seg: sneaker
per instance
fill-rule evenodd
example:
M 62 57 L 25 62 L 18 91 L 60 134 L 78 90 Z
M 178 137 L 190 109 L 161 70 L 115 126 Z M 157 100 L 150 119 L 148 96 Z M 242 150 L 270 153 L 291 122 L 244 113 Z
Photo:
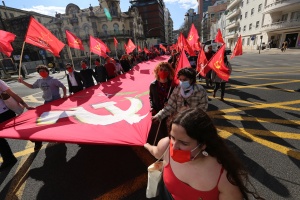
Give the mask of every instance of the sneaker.
M 216 94 L 214 91 L 213 94 L 214 99 Z
M 14 157 L 9 160 L 7 161 L 4 161 L 0 167 L 0 171 L 2 171 L 15 165 L 18 160 Z

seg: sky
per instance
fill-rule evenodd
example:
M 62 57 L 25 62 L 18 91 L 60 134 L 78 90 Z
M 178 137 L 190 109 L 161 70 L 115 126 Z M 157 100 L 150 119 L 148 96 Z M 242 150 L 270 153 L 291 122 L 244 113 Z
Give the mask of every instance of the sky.
M 29 11 L 33 11 L 51 16 L 55 16 L 55 12 L 61 13 L 65 13 L 66 6 L 70 3 L 76 4 L 79 8 L 84 9 L 82 8 L 87 8 L 91 5 L 96 6 L 100 5 L 98 0 L 87 0 L 89 1 L 81 0 L 54 0 L 50 1 L 36 0 L 27 0 L 29 1 L 21 0 L 4 0 L 6 6 L 25 10 Z M 198 6 L 197 0 L 164 0 L 166 6 L 169 10 L 171 14 L 171 19 L 172 17 L 174 25 L 174 30 L 179 29 L 182 24 L 184 20 L 184 16 L 188 9 L 193 8 L 195 9 L 195 12 L 197 12 L 197 4 Z M 129 0 L 120 0 L 121 4 L 120 4 L 122 12 L 127 12 L 130 5 Z

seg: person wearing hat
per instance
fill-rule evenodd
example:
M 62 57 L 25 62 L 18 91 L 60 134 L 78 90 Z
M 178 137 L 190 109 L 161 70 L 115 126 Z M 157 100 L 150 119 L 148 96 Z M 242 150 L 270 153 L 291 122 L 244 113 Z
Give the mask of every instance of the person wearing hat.
M 61 97 L 59 90 L 60 87 L 63 91 L 63 98 L 67 98 L 66 89 L 66 88 L 61 81 L 50 76 L 49 75 L 49 69 L 44 65 L 38 65 L 36 69 L 36 70 L 42 78 L 36 80 L 33 84 L 28 83 L 25 81 L 20 77 L 19 77 L 18 81 L 23 84 L 29 88 L 33 89 L 40 88 L 43 92 L 42 98 L 44 99 L 44 104 L 48 103 L 55 100 L 60 99 Z M 35 142 L 35 150 L 39 150 L 42 146 L 42 142 L 38 141 L 39 142 Z
M 68 72 L 67 77 L 69 92 L 69 94 L 73 94 L 82 90 L 83 90 L 83 81 L 81 76 L 79 72 L 75 71 L 72 64 L 68 63 L 66 65 L 66 69 Z

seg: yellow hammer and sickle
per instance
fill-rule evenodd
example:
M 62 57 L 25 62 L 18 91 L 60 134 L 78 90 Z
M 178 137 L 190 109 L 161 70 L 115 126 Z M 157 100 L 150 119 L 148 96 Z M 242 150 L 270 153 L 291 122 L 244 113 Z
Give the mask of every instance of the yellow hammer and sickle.
M 188 40 L 192 40 L 193 39 L 193 35 L 190 35 L 188 39 Z

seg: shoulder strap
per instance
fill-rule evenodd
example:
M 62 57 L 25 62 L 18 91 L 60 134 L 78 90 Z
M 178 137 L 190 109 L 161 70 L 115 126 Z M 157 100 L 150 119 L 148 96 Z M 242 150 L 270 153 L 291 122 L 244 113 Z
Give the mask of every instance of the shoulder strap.
M 224 169 L 222 165 L 220 172 L 219 179 L 218 177 L 217 185 L 218 185 L 222 174 L 223 174 Z
M 162 155 L 156 162 L 159 162 L 164 156 L 169 148 L 169 144 L 168 146 Z

